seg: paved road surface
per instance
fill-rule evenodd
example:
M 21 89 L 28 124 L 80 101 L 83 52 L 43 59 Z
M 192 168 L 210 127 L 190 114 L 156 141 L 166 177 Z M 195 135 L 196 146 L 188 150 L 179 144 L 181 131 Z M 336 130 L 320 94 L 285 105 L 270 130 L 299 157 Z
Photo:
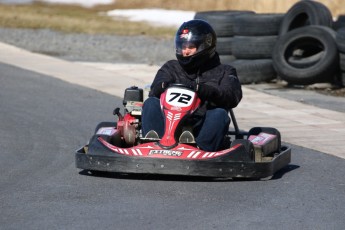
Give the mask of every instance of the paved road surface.
M 112 106 L 121 105 L 121 98 L 5 64 L 0 64 L 0 173 L 0 229 L 165 229 L 337 229 L 341 230 L 345 225 L 345 183 L 343 178 L 345 174 L 345 164 L 343 159 L 309 149 L 292 145 L 292 163 L 269 181 L 214 181 L 190 178 L 121 176 L 114 174 L 103 174 L 92 176 L 75 168 L 73 151 L 85 143 L 88 139 L 99 121 L 112 119 Z
M 243 129 L 249 129 L 254 126 L 272 126 L 278 128 L 282 134 L 282 139 L 290 143 L 334 155 L 345 159 L 343 139 L 345 141 L 345 118 L 344 113 L 340 110 L 332 110 L 303 103 L 293 100 L 289 100 L 257 91 L 244 86 L 243 88 L 244 96 L 243 100 L 235 110 L 239 122 Z M 76 84 L 94 89 L 113 95 L 122 97 L 125 88 L 131 85 L 143 86 L 152 82 L 153 77 L 159 67 L 155 66 L 124 64 L 85 63 L 76 63 L 60 60 L 55 58 L 29 52 L 6 44 L 0 43 L 0 62 L 6 63 L 47 75 L 71 83 Z M 345 107 L 345 100 L 340 100 L 332 107 Z

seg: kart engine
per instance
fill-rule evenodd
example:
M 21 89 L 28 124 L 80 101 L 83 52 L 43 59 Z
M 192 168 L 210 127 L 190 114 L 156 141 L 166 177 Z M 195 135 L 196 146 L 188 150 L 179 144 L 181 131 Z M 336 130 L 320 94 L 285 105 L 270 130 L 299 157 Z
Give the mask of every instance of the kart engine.
M 126 89 L 124 95 L 123 104 L 125 108 L 125 112 L 124 116 L 121 115 L 119 108 L 116 108 L 113 113 L 118 116 L 117 128 L 120 132 L 123 139 L 128 146 L 132 146 L 136 144 L 136 140 L 139 138 L 140 132 L 141 114 L 143 102 L 143 89 L 134 86 Z

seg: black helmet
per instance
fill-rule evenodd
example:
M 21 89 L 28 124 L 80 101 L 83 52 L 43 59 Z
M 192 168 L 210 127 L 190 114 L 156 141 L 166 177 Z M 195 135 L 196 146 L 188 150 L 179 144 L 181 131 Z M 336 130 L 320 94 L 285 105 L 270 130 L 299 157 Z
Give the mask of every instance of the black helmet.
M 185 69 L 189 70 L 198 68 L 206 62 L 209 59 L 214 56 L 216 48 L 216 34 L 213 29 L 206 21 L 200 20 L 192 20 L 185 22 L 181 25 L 176 34 L 175 39 L 176 56 L 179 62 Z M 184 57 L 182 54 L 182 47 L 187 43 L 191 43 L 196 46 L 197 50 L 195 54 L 188 56 Z

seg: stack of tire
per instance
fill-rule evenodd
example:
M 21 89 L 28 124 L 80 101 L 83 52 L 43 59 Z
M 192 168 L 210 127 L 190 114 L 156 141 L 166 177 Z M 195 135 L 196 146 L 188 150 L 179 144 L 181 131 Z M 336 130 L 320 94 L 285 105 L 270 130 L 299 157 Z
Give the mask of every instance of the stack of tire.
M 345 15 L 340 15 L 334 23 L 330 10 L 323 4 L 313 0 L 304 0 L 296 3 L 284 14 L 260 14 L 250 11 L 219 11 L 197 12 L 194 18 L 208 21 L 214 28 L 218 36 L 217 51 L 220 55 L 222 63 L 233 65 L 237 70 L 239 78 L 242 84 L 249 84 L 270 81 L 277 78 L 285 81 L 291 85 L 306 85 L 323 82 L 338 83 L 340 79 L 344 85 L 345 69 L 344 65 L 345 43 Z
M 336 30 L 341 29 L 339 28 L 345 27 L 345 15 L 339 15 L 335 21 L 334 20 L 333 28 Z
M 279 77 L 292 85 L 305 85 L 324 82 L 335 82 L 336 77 L 339 69 L 339 56 L 337 46 L 335 41 L 336 33 L 332 28 L 333 22 L 331 13 L 327 7 L 317 1 L 300 1 L 293 5 L 285 15 L 282 23 L 280 27 L 279 37 L 274 48 L 272 57 L 274 67 Z
M 237 69 L 239 79 L 242 84 L 247 84 L 263 82 L 268 82 L 276 78 L 276 72 L 273 67 L 272 56 L 273 49 L 278 37 L 280 26 L 284 16 L 284 14 L 248 14 L 244 15 L 235 16 L 234 32 L 234 36 L 232 44 L 232 52 L 236 59 L 229 63 Z
M 211 25 L 215 31 L 217 36 L 217 51 L 220 57 L 221 63 L 228 63 L 235 60 L 232 51 L 232 46 L 234 34 L 235 17 L 240 15 L 255 14 L 253 11 L 204 11 L 202 12 L 196 12 L 194 19 L 199 19 L 207 21 Z
M 336 39 L 337 47 L 338 45 L 339 57 L 340 61 L 339 62 L 340 66 L 339 77 L 339 83 L 343 86 L 345 86 L 345 15 L 339 15 L 335 21 L 333 26 L 336 31 L 337 31 Z
M 339 80 L 342 85 L 345 86 L 345 24 L 344 26 L 339 28 L 337 31 L 336 37 L 336 41 L 339 52 L 339 59 L 340 59 L 339 63 L 340 65 Z

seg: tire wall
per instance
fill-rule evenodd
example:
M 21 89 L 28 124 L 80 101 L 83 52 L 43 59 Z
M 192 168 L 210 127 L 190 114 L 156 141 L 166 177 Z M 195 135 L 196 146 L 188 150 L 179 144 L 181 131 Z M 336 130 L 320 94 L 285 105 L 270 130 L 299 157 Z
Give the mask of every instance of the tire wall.
M 345 23 L 342 28 L 341 26 L 337 31 L 336 36 L 336 42 L 339 53 L 339 68 L 340 70 L 338 75 L 338 79 L 340 83 L 344 86 L 345 86 Z
M 335 40 L 335 31 L 328 27 L 311 25 L 292 30 L 280 37 L 275 46 L 273 54 L 273 61 L 275 69 L 280 77 L 291 84 L 298 85 L 305 85 L 323 82 L 330 82 L 335 79 L 336 72 L 339 65 L 339 56 Z
M 345 18 L 343 14 L 333 20 L 330 10 L 320 2 L 312 0 L 304 0 L 296 3 L 284 14 L 260 14 L 250 11 L 217 11 L 197 12 L 194 18 L 204 20 L 210 23 L 217 35 L 217 51 L 223 64 L 233 65 L 237 70 L 238 76 L 242 84 L 248 84 L 264 82 L 269 82 L 276 79 L 285 81 L 292 85 L 305 85 L 323 82 L 338 83 L 344 84 L 345 68 Z
M 339 57 L 337 47 L 335 41 L 336 34 L 333 28 L 333 18 L 329 9 L 320 2 L 307 0 L 298 2 L 291 7 L 285 15 L 280 28 L 278 39 L 274 48 L 272 57 L 274 67 L 278 74 L 278 77 L 292 85 L 307 85 L 316 83 L 327 82 L 335 83 L 338 70 L 339 70 Z
M 252 14 L 250 15 L 240 15 L 235 18 L 234 33 L 234 38 L 232 44 L 232 50 L 236 60 L 229 63 L 229 64 L 234 66 L 237 70 L 239 79 L 242 84 L 248 84 L 265 82 L 269 82 L 276 78 L 276 73 L 273 67 L 272 58 L 272 54 L 274 46 L 277 40 L 280 27 L 284 14 Z
M 255 14 L 255 12 L 251 11 L 206 11 L 202 12 L 197 12 L 194 17 L 194 19 L 199 19 L 207 21 L 211 25 L 215 31 L 217 35 L 217 51 L 219 55 L 220 59 L 222 63 L 229 63 L 236 59 L 232 52 L 235 20 L 236 16 L 240 15 Z

